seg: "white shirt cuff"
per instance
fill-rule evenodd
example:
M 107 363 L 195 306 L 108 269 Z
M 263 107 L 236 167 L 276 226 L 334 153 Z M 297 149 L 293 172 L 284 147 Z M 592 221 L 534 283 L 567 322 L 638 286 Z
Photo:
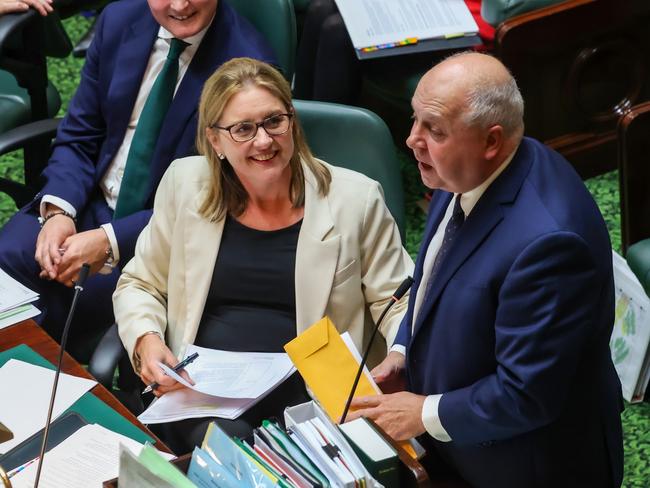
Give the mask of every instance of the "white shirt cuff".
M 404 356 L 406 356 L 406 350 L 405 346 L 399 344 L 395 344 L 390 348 L 389 352 L 397 352 L 403 355 Z
M 119 248 L 115 233 L 111 223 L 106 223 L 99 226 L 106 232 L 113 254 L 113 259 L 114 257 L 113 265 L 117 265 L 120 259 Z
M 45 217 L 45 207 L 47 203 L 53 204 L 68 213 L 74 218 L 76 218 L 76 211 L 74 207 L 68 202 L 58 197 L 51 195 L 44 195 L 41 200 L 40 205 L 39 211 L 41 217 Z
M 450 442 L 452 439 L 443 427 L 438 414 L 439 403 L 442 396 L 440 393 L 435 395 L 429 395 L 425 400 L 422 410 L 422 421 L 427 432 L 438 441 L 445 442 Z

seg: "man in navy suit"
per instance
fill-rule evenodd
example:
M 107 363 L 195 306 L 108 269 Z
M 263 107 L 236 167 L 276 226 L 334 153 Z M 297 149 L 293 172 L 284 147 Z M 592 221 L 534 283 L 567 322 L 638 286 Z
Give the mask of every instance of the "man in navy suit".
M 73 332 L 82 337 L 89 327 L 106 327 L 112 323 L 111 295 L 119 275 L 118 262 L 121 267 L 132 257 L 137 236 L 150 219 L 153 197 L 159 181 L 171 160 L 193 154 L 197 125 L 196 110 L 203 83 L 223 62 L 234 57 L 247 56 L 273 63 L 273 52 L 259 33 L 224 2 L 215 0 L 126 0 L 108 5 L 97 23 L 95 40 L 89 50 L 79 86 L 59 127 L 52 156 L 43 174 L 45 185 L 33 201 L 15 215 L 5 226 L 0 235 L 0 267 L 42 295 L 38 305 L 44 312 L 37 318 L 55 338 L 60 334 L 71 299 L 71 287 L 83 263 L 90 263 L 92 276 L 86 283 Z M 175 93 L 160 129 L 151 158 L 148 180 L 142 196 L 143 208 L 118 218 L 114 216 L 127 159 L 139 118 L 154 82 L 165 64 L 174 37 L 187 43 L 180 55 Z M 41 227 L 36 219 L 45 220 Z
M 538 141 L 523 137 L 523 101 L 514 80 L 499 60 L 479 53 L 463 53 L 441 62 L 422 78 L 413 97 L 414 123 L 407 143 L 414 153 L 424 184 L 435 189 L 416 267 L 414 288 L 405 318 L 388 358 L 372 372 L 382 385 L 406 372 L 406 390 L 355 400 L 356 415 L 371 417 L 396 440 L 420 436 L 430 452 L 473 486 L 503 488 L 554 487 L 615 487 L 622 482 L 621 392 L 608 345 L 614 319 L 614 297 L 611 248 L 606 226 L 592 197 L 568 162 Z

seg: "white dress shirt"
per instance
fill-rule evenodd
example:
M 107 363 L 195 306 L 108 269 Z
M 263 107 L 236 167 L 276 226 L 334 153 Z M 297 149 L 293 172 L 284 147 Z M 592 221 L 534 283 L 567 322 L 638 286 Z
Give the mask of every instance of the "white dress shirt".
M 454 194 L 438 227 L 428 246 L 423 263 L 423 275 L 414 300 L 413 318 L 412 329 L 415 325 L 416 319 L 420 310 L 431 274 L 433 264 L 442 244 L 445 229 L 453 213 L 454 199 L 457 194 Z M 438 407 L 442 394 L 427 395 L 422 409 L 421 418 L 427 432 L 436 439 L 443 442 L 448 442 L 452 440 L 442 424 L 438 414 Z M 505 169 L 511 161 L 517 149 L 479 186 L 461 195 L 460 204 L 466 219 L 467 218 L 483 194 L 490 185 Z M 405 347 L 401 345 L 393 345 L 390 352 L 395 351 L 405 355 Z
M 140 116 L 147 98 L 156 79 L 164 66 L 173 36 L 174 35 L 161 26 L 159 29 L 158 36 L 153 46 L 127 128 L 122 142 L 100 183 L 101 188 L 108 206 L 114 210 L 116 205 L 130 147 L 137 125 Z M 193 36 L 183 39 L 188 45 L 180 55 L 178 78 L 175 90 L 179 87 L 191 61 L 197 50 L 210 24 Z M 52 195 L 44 195 L 41 200 L 40 209 L 41 216 L 44 216 L 45 204 L 49 202 L 76 217 L 77 210 L 67 201 Z M 118 263 L 120 257 L 119 248 L 112 224 L 106 223 L 101 226 L 106 233 L 114 256 L 113 266 Z M 111 269 L 104 270 L 110 274 Z

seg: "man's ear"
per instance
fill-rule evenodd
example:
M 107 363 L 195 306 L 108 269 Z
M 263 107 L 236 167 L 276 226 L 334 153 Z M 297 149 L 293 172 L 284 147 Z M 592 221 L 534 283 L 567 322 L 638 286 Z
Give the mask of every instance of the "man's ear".
M 484 156 L 486 160 L 492 160 L 499 154 L 504 143 L 504 131 L 502 126 L 498 125 L 494 125 L 488 129 L 485 139 L 485 143 Z

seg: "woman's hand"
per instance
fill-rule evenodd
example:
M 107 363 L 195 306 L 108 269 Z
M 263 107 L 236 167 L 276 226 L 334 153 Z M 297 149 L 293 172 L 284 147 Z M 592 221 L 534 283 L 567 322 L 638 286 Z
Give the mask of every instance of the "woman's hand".
M 165 364 L 172 368 L 179 362 L 177 359 L 157 334 L 148 334 L 143 336 L 139 339 L 135 349 L 141 360 L 141 366 L 140 377 L 147 386 L 155 382 L 160 386 L 153 390 L 154 395 L 159 396 L 170 391 L 184 388 L 185 386 L 165 374 L 158 364 L 160 362 Z M 185 371 L 177 373 L 192 384 L 195 384 Z
M 391 351 L 384 360 L 371 371 L 372 376 L 383 393 L 393 393 L 406 390 L 405 363 L 405 356 L 399 352 Z

